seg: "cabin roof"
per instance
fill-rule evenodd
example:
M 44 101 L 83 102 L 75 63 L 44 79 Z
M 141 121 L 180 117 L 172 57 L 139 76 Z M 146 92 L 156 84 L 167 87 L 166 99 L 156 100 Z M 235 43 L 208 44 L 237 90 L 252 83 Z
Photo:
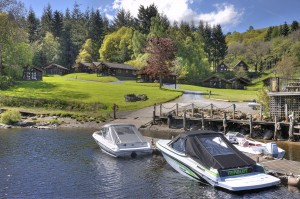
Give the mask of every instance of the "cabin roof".
M 46 67 L 44 68 L 46 69 L 50 68 L 54 66 L 55 66 L 64 70 L 70 70 L 60 65 L 56 64 L 51 64 Z
M 102 63 L 102 64 L 110 68 L 119 69 L 133 70 L 137 71 L 140 70 L 130 65 L 117 63 L 103 62 Z
M 228 83 L 232 83 L 231 82 L 223 78 L 218 76 L 219 75 L 213 75 L 207 78 L 202 81 L 203 82 L 209 81 L 211 79 L 216 78 L 224 81 Z

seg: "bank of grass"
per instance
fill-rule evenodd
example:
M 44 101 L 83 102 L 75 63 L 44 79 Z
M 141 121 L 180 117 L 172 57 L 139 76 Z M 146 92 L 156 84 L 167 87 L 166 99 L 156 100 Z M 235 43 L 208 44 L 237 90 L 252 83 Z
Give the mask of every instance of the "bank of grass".
M 252 99 L 258 100 L 258 95 L 259 89 L 244 90 L 230 89 L 220 89 L 203 87 L 199 86 L 187 85 L 182 84 L 184 85 L 180 85 L 180 88 L 184 90 L 187 90 L 200 91 L 204 93 L 204 97 L 208 98 L 209 96 L 209 91 L 211 91 L 211 95 L 210 97 L 214 99 L 219 99 L 231 101 L 247 101 L 254 100 Z M 259 88 L 259 86 L 256 87 Z
M 72 73 L 61 77 L 64 78 L 67 80 L 71 80 L 88 81 L 93 81 L 106 83 L 110 82 L 114 82 L 119 81 L 119 79 L 115 77 L 111 76 L 97 76 L 97 74 L 79 73 Z
M 153 105 L 155 103 L 162 103 L 176 98 L 181 95 L 181 92 L 169 90 L 159 89 L 158 84 L 154 84 L 150 83 L 146 84 L 141 84 L 134 81 L 126 81 L 122 83 L 105 83 L 97 81 L 88 81 L 94 78 L 95 74 L 86 74 L 86 80 L 76 79 L 70 78 L 70 76 L 58 76 L 44 77 L 42 81 L 24 81 L 18 82 L 16 86 L 8 90 L 0 92 L 1 96 L 5 97 L 9 96 L 13 98 L 21 98 L 31 102 L 38 100 L 45 100 L 45 106 L 39 108 L 47 108 L 54 109 L 47 105 L 47 103 L 52 103 L 57 101 L 58 106 L 66 103 L 66 107 L 70 107 L 68 103 L 72 103 L 82 105 L 82 111 L 87 111 L 83 109 L 85 105 L 95 104 L 104 105 L 101 110 L 93 110 L 96 111 L 100 111 L 104 113 L 112 112 L 112 107 L 114 103 L 118 105 L 120 110 L 134 110 Z M 127 94 L 145 94 L 149 97 L 147 101 L 131 102 L 125 102 L 124 97 Z

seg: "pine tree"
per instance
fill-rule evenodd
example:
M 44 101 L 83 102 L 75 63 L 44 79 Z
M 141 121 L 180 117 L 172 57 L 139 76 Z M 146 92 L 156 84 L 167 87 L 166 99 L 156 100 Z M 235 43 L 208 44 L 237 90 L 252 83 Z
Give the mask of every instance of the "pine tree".
M 140 6 L 138 12 L 138 19 L 137 19 L 139 27 L 139 31 L 144 34 L 149 34 L 151 25 L 151 19 L 152 17 L 156 17 L 158 15 L 158 11 L 157 7 L 153 4 L 151 4 L 151 5 L 145 8 L 143 5 Z
M 95 61 L 100 58 L 99 52 L 104 36 L 104 29 L 103 20 L 98 9 L 95 12 L 92 10 L 90 18 L 89 27 L 89 31 L 88 36 L 92 41 L 92 49 L 93 47 L 92 56 L 92 60 Z
M 213 27 L 212 32 L 212 45 L 213 51 L 212 49 L 213 59 L 213 66 L 215 71 L 216 69 L 216 67 L 219 62 L 224 59 L 227 53 L 227 49 L 228 49 L 225 39 L 225 35 L 223 34 L 222 29 L 220 25 L 217 25 Z
M 295 31 L 299 29 L 299 23 L 298 22 L 294 20 L 291 25 L 291 31 Z
M 53 26 L 53 33 L 54 37 L 56 37 L 60 38 L 62 33 L 63 27 L 63 14 L 60 12 L 56 10 L 53 15 L 52 28 Z
M 124 9 L 120 9 L 117 13 L 115 18 L 114 19 L 112 23 L 113 24 L 112 27 L 114 31 L 118 30 L 119 29 L 123 26 L 125 27 L 129 27 L 133 28 L 134 24 L 134 19 L 130 12 L 128 10 L 127 13 Z
M 53 15 L 51 5 L 48 3 L 47 7 L 44 8 L 43 13 L 41 19 L 41 26 L 42 36 L 44 37 L 47 31 L 48 32 L 54 33 L 53 32 L 52 22 L 53 20 Z
M 270 41 L 272 38 L 273 27 L 271 27 L 273 26 L 269 27 L 265 36 L 264 41 Z
M 281 34 L 283 36 L 287 36 L 289 33 L 289 28 L 286 22 L 285 22 L 283 26 L 282 25 Z
M 35 12 L 30 7 L 29 12 L 27 19 L 27 29 L 29 42 L 32 43 L 38 39 L 38 30 L 39 22 L 38 18 L 36 18 Z

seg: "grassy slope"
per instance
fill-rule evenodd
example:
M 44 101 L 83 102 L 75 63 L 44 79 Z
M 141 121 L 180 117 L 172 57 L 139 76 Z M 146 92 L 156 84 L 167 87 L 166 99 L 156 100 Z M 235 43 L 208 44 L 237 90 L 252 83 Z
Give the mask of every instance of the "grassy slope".
M 220 89 L 203 87 L 199 86 L 185 85 L 181 85 L 180 88 L 186 90 L 202 91 L 203 92 L 207 95 L 209 91 L 211 91 L 211 98 L 218 99 L 220 99 L 232 101 L 248 101 L 253 99 L 257 99 L 258 97 L 257 95 L 258 91 L 252 90 L 246 90 L 226 89 Z M 208 95 L 204 96 L 207 97 L 208 97 Z
M 157 84 L 141 84 L 130 81 L 119 84 L 100 82 L 102 77 L 98 77 L 98 81 L 93 81 L 94 75 L 84 75 L 87 81 L 83 81 L 78 78 L 73 79 L 69 76 L 62 76 L 44 77 L 42 82 L 36 82 L 24 81 L 20 82 L 13 88 L 6 91 L 1 91 L 0 94 L 23 97 L 38 98 L 43 98 L 58 99 L 87 102 L 101 102 L 109 107 L 108 111 L 111 111 L 111 106 L 115 103 L 119 106 L 119 110 L 130 110 L 137 109 L 159 103 L 171 100 L 181 95 L 181 92 L 166 90 L 160 90 Z M 137 94 L 146 94 L 150 100 L 131 103 L 124 101 L 124 95 L 132 93 Z M 77 78 L 82 75 L 77 74 Z

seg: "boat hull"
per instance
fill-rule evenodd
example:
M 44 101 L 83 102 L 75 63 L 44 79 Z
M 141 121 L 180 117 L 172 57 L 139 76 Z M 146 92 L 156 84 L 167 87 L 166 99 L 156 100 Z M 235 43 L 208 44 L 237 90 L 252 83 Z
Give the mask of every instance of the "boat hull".
M 148 143 L 148 145 L 147 147 L 129 148 L 119 148 L 118 145 L 113 144 L 106 142 L 98 136 L 97 135 L 93 135 L 93 137 L 95 141 L 99 146 L 102 151 L 114 157 L 132 157 L 148 155 L 152 154 L 152 149 Z
M 246 174 L 238 175 L 234 176 L 220 177 L 217 172 L 205 167 L 192 159 L 182 154 L 178 153 L 168 146 L 169 140 L 159 140 L 156 144 L 157 148 L 161 151 L 165 159 L 168 163 L 171 166 L 177 171 L 183 175 L 197 181 L 201 181 L 205 180 L 207 182 L 211 185 L 216 187 L 220 187 L 232 191 L 236 191 L 249 190 L 267 187 L 274 186 L 280 184 L 280 180 L 272 176 L 262 173 L 254 172 Z

